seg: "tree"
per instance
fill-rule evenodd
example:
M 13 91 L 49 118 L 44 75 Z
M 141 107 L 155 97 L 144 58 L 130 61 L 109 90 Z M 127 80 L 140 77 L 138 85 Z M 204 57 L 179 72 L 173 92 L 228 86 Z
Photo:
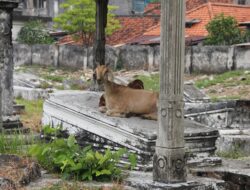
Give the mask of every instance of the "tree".
M 225 14 L 221 14 L 216 16 L 206 25 L 206 28 L 208 32 L 208 36 L 205 42 L 206 45 L 230 45 L 244 42 L 248 37 L 247 38 L 248 35 L 246 31 L 242 31 L 238 26 L 237 20 L 234 17 L 228 16 L 223 15 Z
M 74 34 L 73 36 L 77 39 L 79 39 L 83 41 L 83 45 L 87 47 L 93 43 L 94 34 L 96 29 L 95 26 L 95 22 L 96 22 L 95 18 L 96 14 L 96 4 L 94 0 L 66 0 L 64 4 L 63 2 L 60 7 L 64 9 L 64 12 L 60 14 L 56 17 L 54 19 L 55 25 L 53 25 L 57 28 L 60 28 L 72 34 Z M 108 20 L 108 26 L 106 30 L 107 35 L 108 34 L 112 34 L 115 30 L 119 28 L 119 21 L 113 17 L 115 15 L 110 12 L 115 9 L 115 7 L 109 6 Z
M 22 27 L 18 34 L 17 41 L 21 43 L 32 44 L 50 44 L 54 42 L 53 38 L 51 37 L 50 36 L 44 25 L 45 24 L 41 22 L 43 21 L 38 20 L 35 20 L 25 23 L 24 27 Z

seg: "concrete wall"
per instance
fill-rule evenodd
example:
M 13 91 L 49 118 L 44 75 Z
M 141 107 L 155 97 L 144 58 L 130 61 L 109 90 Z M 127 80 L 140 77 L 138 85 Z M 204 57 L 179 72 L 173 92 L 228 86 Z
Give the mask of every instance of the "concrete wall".
M 250 66 L 250 46 L 243 46 L 235 48 L 234 53 L 234 63 L 235 63 L 234 65 L 235 69 L 243 69 L 248 68 L 249 70 Z
M 204 73 L 221 73 L 231 69 L 228 66 L 229 53 L 230 47 L 228 46 L 207 46 L 203 47 L 196 46 L 192 47 L 186 48 L 186 67 L 185 67 L 187 72 Z
M 192 47 L 186 47 L 185 66 L 185 73 L 220 73 L 231 70 L 238 69 L 250 69 L 250 46 L 196 46 Z M 49 65 L 63 67 L 69 67 L 77 69 L 87 67 L 92 68 L 93 57 L 92 54 L 92 48 L 85 49 L 80 46 L 74 46 L 66 45 L 62 46 L 48 45 L 35 45 L 31 46 L 20 44 L 14 44 L 14 61 L 15 65 L 38 65 L 36 64 L 45 65 Z M 151 71 L 159 69 L 160 61 L 160 47 L 158 46 L 153 47 L 145 46 L 128 45 L 115 48 L 110 46 L 106 46 L 106 63 L 114 69 L 128 69 L 126 70 L 142 69 Z

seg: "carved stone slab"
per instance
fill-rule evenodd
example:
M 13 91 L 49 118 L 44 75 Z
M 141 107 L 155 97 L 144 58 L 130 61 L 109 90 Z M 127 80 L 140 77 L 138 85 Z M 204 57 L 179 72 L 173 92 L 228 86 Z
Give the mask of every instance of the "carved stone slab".
M 60 125 L 67 129 L 70 133 L 75 134 L 81 139 L 82 144 L 91 144 L 98 149 L 104 149 L 108 147 L 115 149 L 122 147 L 125 147 L 138 155 L 139 165 L 140 169 L 152 169 L 153 155 L 155 151 L 155 146 L 157 135 L 157 127 L 158 125 L 156 121 L 142 119 L 138 117 L 124 118 L 119 118 L 109 117 L 99 112 L 98 107 L 99 99 L 102 93 L 83 91 L 65 91 L 52 94 L 50 98 L 44 102 L 43 124 Z M 204 126 L 196 122 L 193 122 L 189 120 L 185 120 L 184 124 L 185 126 L 185 132 L 186 152 L 188 152 L 190 162 L 196 162 L 193 160 L 191 161 L 191 157 L 206 156 L 213 155 L 215 148 L 215 142 L 218 136 L 218 131 Z

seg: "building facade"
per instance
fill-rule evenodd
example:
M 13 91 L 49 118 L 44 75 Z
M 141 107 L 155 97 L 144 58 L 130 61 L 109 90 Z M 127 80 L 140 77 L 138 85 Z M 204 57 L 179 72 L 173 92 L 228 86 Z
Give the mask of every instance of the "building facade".
M 152 0 L 109 0 L 109 4 L 112 5 L 117 6 L 117 10 L 115 12 L 116 15 L 123 15 L 121 16 L 127 15 L 142 14 L 144 11 L 144 9 L 148 3 L 152 2 Z
M 63 11 L 60 7 L 60 4 L 65 1 L 63 0 L 21 0 L 19 4 L 18 8 L 14 9 L 13 18 L 13 25 L 12 36 L 14 41 L 16 40 L 17 36 L 18 33 L 25 23 L 26 22 L 30 20 L 41 20 L 48 24 L 48 26 L 52 26 L 52 19 L 56 16 Z

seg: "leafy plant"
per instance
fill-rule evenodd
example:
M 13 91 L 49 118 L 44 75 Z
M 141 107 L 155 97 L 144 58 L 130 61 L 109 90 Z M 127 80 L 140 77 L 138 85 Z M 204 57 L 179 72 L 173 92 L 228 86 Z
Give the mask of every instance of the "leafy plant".
M 54 41 L 52 37 L 51 38 L 48 32 L 47 32 L 45 27 L 41 20 L 34 20 L 26 23 L 21 29 L 18 34 L 17 41 L 21 43 L 32 44 L 52 44 Z
M 241 31 L 235 18 L 231 16 L 226 16 L 222 13 L 214 17 L 206 26 L 206 28 L 208 32 L 208 36 L 205 42 L 206 45 L 230 45 L 244 42 L 249 38 L 249 34 L 245 31 Z
M 42 133 L 45 135 L 53 136 L 57 136 L 60 132 L 62 130 L 62 126 L 52 127 L 49 126 L 51 125 L 45 125 L 42 130 Z
M 75 137 L 71 135 L 66 139 L 61 139 L 57 138 L 48 143 L 40 143 L 32 146 L 29 151 L 30 155 L 36 157 L 41 164 L 43 166 L 47 169 L 53 171 L 61 172 L 65 178 L 70 178 L 74 177 L 80 180 L 95 180 L 99 181 L 108 180 L 120 180 L 122 175 L 122 169 L 116 166 L 123 155 L 128 154 L 126 149 L 120 149 L 114 152 L 108 149 L 103 153 L 98 152 L 92 150 L 90 146 L 82 148 L 77 144 Z M 129 159 L 131 162 L 131 167 L 135 167 L 136 163 L 136 159 L 134 155 L 129 155 Z M 55 131 L 49 131 L 49 133 L 53 133 Z M 48 127 L 46 130 L 48 131 Z

